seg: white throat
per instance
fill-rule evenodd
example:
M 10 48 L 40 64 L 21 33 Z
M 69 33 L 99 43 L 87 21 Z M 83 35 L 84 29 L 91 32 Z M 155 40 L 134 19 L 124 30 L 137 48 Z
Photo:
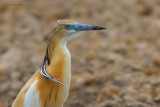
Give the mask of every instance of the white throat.
M 70 30 L 66 32 L 68 33 L 63 37 L 61 41 L 61 45 L 65 46 L 66 48 L 67 41 L 78 37 L 84 33 L 84 31 L 80 31 L 78 32 L 74 30 Z

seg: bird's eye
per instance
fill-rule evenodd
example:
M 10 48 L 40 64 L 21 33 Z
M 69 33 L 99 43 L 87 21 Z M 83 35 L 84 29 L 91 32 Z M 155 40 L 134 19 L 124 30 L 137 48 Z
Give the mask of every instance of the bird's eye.
M 65 25 L 64 27 L 65 29 L 69 29 L 69 25 Z

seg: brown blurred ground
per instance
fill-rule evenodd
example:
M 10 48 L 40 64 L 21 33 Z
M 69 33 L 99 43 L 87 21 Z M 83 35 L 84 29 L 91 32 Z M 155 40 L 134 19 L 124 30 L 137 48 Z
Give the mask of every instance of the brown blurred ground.
M 36 70 L 40 68 L 45 52 L 47 39 L 53 25 L 59 19 L 71 19 L 79 22 L 103 26 L 108 28 L 108 30 L 96 32 L 86 32 L 83 36 L 69 42 L 68 47 L 72 56 L 72 78 L 69 98 L 64 107 L 160 107 L 160 30 L 160 0 L 62 0 L 46 0 L 42 1 L 38 0 L 31 1 L 31 0 L 16 2 L 23 4 L 20 6 L 8 6 L 4 4 L 4 0 L 0 1 L 0 107 L 9 107 L 13 101 L 17 94 L 24 84 Z M 15 2 L 7 0 L 5 3 L 13 3 Z

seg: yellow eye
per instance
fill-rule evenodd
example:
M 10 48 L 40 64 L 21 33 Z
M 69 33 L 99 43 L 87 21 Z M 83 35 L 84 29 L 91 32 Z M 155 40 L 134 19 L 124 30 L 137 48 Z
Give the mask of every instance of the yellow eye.
M 65 25 L 64 27 L 65 29 L 69 29 L 69 25 Z

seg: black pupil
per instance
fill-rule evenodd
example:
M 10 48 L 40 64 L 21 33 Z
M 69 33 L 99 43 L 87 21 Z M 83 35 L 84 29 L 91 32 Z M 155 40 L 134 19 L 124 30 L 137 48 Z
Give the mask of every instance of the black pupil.
M 67 25 L 64 27 L 68 29 L 70 27 Z

